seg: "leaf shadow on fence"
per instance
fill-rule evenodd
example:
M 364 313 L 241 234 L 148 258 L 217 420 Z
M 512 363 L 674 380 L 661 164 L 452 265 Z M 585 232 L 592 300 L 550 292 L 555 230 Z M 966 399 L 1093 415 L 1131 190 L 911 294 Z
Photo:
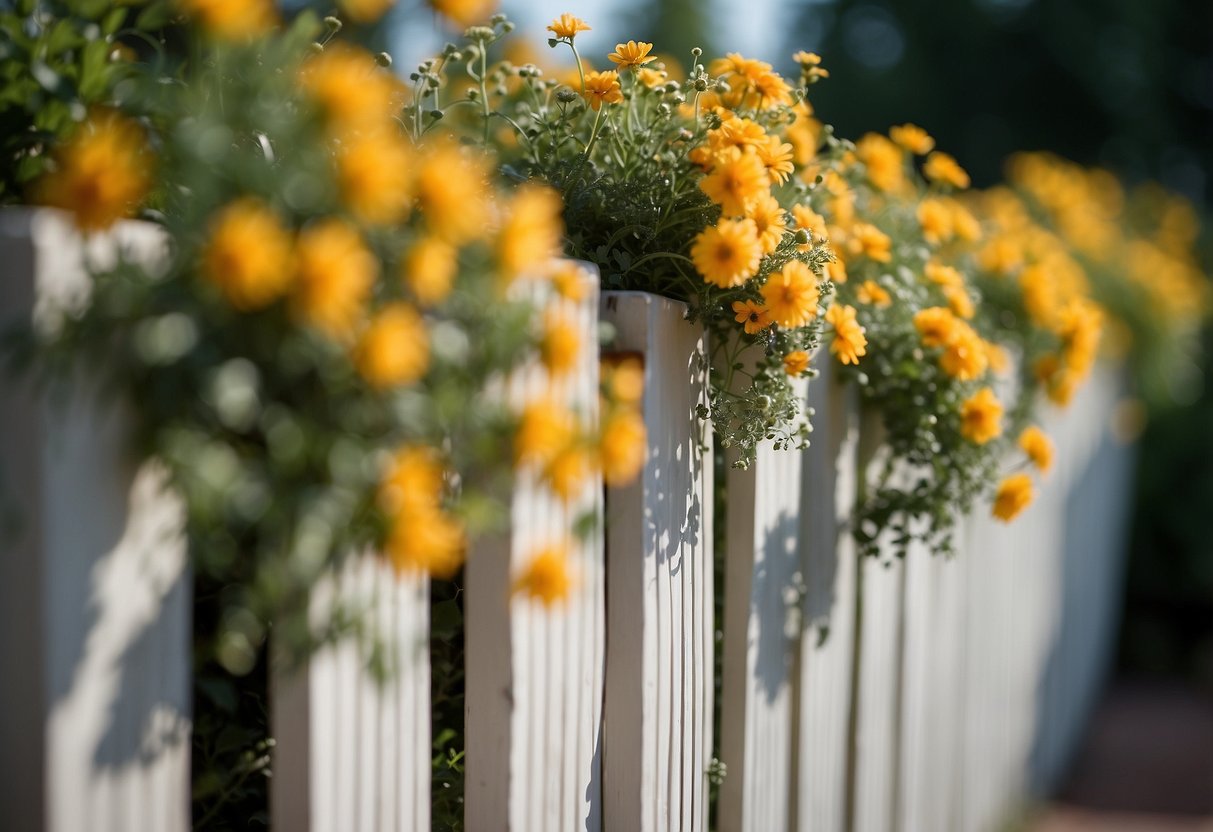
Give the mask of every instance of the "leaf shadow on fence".
M 800 599 L 794 584 L 794 576 L 800 570 L 798 520 L 790 511 L 784 510 L 767 529 L 755 562 L 751 590 L 751 619 L 758 622 L 754 676 L 768 703 L 772 703 L 790 684 Z

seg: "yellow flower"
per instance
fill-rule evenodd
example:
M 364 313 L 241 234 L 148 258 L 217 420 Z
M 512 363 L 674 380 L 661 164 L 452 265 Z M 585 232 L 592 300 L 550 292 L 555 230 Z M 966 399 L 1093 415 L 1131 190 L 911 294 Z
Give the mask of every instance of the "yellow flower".
M 592 109 L 598 111 L 603 104 L 616 104 L 622 102 L 623 98 L 617 70 L 589 72 L 585 74 L 583 95 Z
M 1001 435 L 1003 407 L 989 387 L 984 387 L 961 404 L 961 433 L 963 437 L 981 446 Z
M 386 225 L 398 223 L 408 215 L 411 206 L 413 155 L 407 140 L 392 127 L 370 132 L 349 135 L 338 148 L 336 156 L 338 180 L 342 199 L 356 219 L 369 224 Z
M 1021 433 L 1018 440 L 1019 446 L 1042 474 L 1048 472 L 1052 464 L 1054 452 L 1053 444 L 1047 435 L 1037 426 L 1026 427 Z
M 762 256 L 762 250 L 755 223 L 750 219 L 734 220 L 724 219 L 716 225 L 705 229 L 697 235 L 691 249 L 691 259 L 705 281 L 721 288 L 729 288 L 742 285 L 757 272 Z
M 954 314 L 950 309 L 942 307 L 931 307 L 918 311 L 914 317 L 914 324 L 920 336 L 923 346 L 929 348 L 945 346 L 953 338 L 958 322 Z
M 982 228 L 977 218 L 955 199 L 950 199 L 945 202 L 952 214 L 952 226 L 957 237 L 968 242 L 974 242 L 980 239 L 982 235 Z
M 842 364 L 858 364 L 859 358 L 865 355 L 867 342 L 864 328 L 857 323 L 856 311 L 853 307 L 835 304 L 827 312 L 824 319 L 834 327 L 835 333 L 830 349 Z
M 744 301 L 733 301 L 732 306 L 736 321 L 743 324 L 745 333 L 752 335 L 761 331 L 771 325 L 771 318 L 767 308 L 750 300 Z
M 406 252 L 401 261 L 401 275 L 405 284 L 419 303 L 425 306 L 432 306 L 442 302 L 450 293 L 457 269 L 457 250 L 452 246 L 438 237 L 427 236 L 421 238 Z
M 797 228 L 808 230 L 816 242 L 829 238 L 825 219 L 805 204 L 797 204 L 792 207 L 792 216 Z
M 837 257 L 827 263 L 825 268 L 826 276 L 831 281 L 836 284 L 846 283 L 848 279 L 845 263 L 841 258 Z
M 951 155 L 936 150 L 929 156 L 923 167 L 923 173 L 931 181 L 937 183 L 948 184 L 958 189 L 968 188 L 970 184 L 970 177 Z
M 572 442 L 557 451 L 544 468 L 543 476 L 552 492 L 566 502 L 570 502 L 583 492 L 590 478 L 596 459 L 591 458 L 590 450 L 580 442 Z
M 407 509 L 418 509 L 435 508 L 440 504 L 444 479 L 444 469 L 437 451 L 427 446 L 407 445 L 396 450 L 380 483 L 378 494 L 379 505 L 385 512 L 394 513 Z
M 460 28 L 466 28 L 488 19 L 497 5 L 496 0 L 427 0 L 433 9 Z
M 550 310 L 545 317 L 544 329 L 540 344 L 540 352 L 543 363 L 552 376 L 559 376 L 574 370 L 581 354 L 581 342 L 580 331 L 575 322 L 565 316 Z
M 858 301 L 862 303 L 875 305 L 879 307 L 887 307 L 891 305 L 892 301 L 891 295 L 886 290 L 873 280 L 867 280 L 857 288 L 856 295 Z
M 540 275 L 552 260 L 560 255 L 562 246 L 563 223 L 562 219 L 563 203 L 557 192 L 545 185 L 529 183 L 519 187 L 506 208 L 505 216 L 497 241 L 496 250 L 499 273 L 508 282 L 526 273 Z
M 801 350 L 797 350 L 789 353 L 784 357 L 783 362 L 786 374 L 793 377 L 801 375 L 807 370 L 810 360 L 809 354 L 805 351 Z
M 1003 522 L 1009 522 L 1031 503 L 1033 496 L 1033 488 L 1031 479 L 1027 474 L 1019 473 L 1007 477 L 999 485 L 992 508 L 992 515 Z
M 950 339 L 946 344 L 944 351 L 940 358 L 940 366 L 946 374 L 961 381 L 969 381 L 975 379 L 985 372 L 988 362 L 986 344 L 972 328 L 961 321 L 957 321 Z
M 291 235 L 272 210 L 255 198 L 242 198 L 221 209 L 212 219 L 207 240 L 200 254 L 200 273 L 204 278 L 218 287 L 232 306 L 240 310 L 250 310 L 264 307 L 285 293 L 294 276 Z
M 342 132 L 364 128 L 378 129 L 386 126 L 391 119 L 399 113 L 404 103 L 404 90 L 399 80 L 387 70 L 378 65 L 370 53 L 341 41 L 331 44 L 320 54 L 307 61 L 299 73 L 299 82 L 303 90 L 319 107 L 330 127 Z
M 935 199 L 924 199 L 919 205 L 916 212 L 923 234 L 924 240 L 934 246 L 952 239 L 954 233 L 953 223 L 955 215 L 943 200 Z
M 602 427 L 599 449 L 599 458 L 605 483 L 612 488 L 626 485 L 635 479 L 645 463 L 647 451 L 647 434 L 645 424 L 640 414 L 632 408 L 616 408 L 607 416 Z
M 851 230 L 851 234 L 847 244 L 849 252 L 854 255 L 863 256 L 878 262 L 886 263 L 891 261 L 891 239 L 872 224 L 865 223 L 856 223 Z
M 513 593 L 526 595 L 549 607 L 568 598 L 573 583 L 566 546 L 548 546 L 534 554 L 527 566 L 516 579 L 513 586 Z
M 956 268 L 931 260 L 924 266 L 924 275 L 933 283 L 945 289 L 951 287 L 964 288 L 964 277 Z
M 975 306 L 968 292 L 962 286 L 950 286 L 944 288 L 944 294 L 952 311 L 960 318 L 971 319 L 975 313 Z
M 380 389 L 413 383 L 423 376 L 429 365 L 429 344 L 424 322 L 415 309 L 405 303 L 391 303 L 376 314 L 360 337 L 355 354 L 355 362 L 359 372 L 370 385 Z
M 198 22 L 202 29 L 212 36 L 225 40 L 246 40 L 265 33 L 277 23 L 277 17 L 272 0 L 178 0 L 178 4 L 184 13 Z
M 924 129 L 912 124 L 905 124 L 891 128 L 890 137 L 896 144 L 905 150 L 916 155 L 925 155 L 933 149 L 935 144 L 934 140 Z
M 438 578 L 447 579 L 453 577 L 464 561 L 467 543 L 463 527 L 458 521 L 442 510 L 431 507 L 418 508 L 406 508 L 392 518 L 391 527 L 385 546 L 386 553 L 398 572 L 420 571 Z
M 978 262 L 983 270 L 999 275 L 1010 275 L 1020 268 L 1023 263 L 1024 256 L 1023 247 L 1017 239 L 1010 236 L 999 236 L 991 239 L 984 245 L 978 253 Z
M 66 144 L 55 150 L 56 169 L 38 185 L 36 196 L 39 201 L 71 212 L 77 227 L 87 232 L 105 229 L 118 220 L 132 215 L 147 194 L 151 182 L 145 134 L 136 122 L 109 111 L 93 112 Z
M 356 228 L 341 219 L 329 218 L 320 221 L 304 230 L 298 237 L 296 264 L 297 282 L 292 300 L 295 312 L 308 324 L 319 329 L 331 337 L 341 339 L 351 336 L 364 312 L 364 308 L 377 274 L 378 261 L 364 243 Z
M 519 423 L 514 439 L 515 458 L 521 464 L 531 464 L 544 465 L 572 440 L 574 433 L 575 419 L 567 407 L 554 400 L 541 399 L 527 404 L 520 414 Z
M 642 361 L 634 355 L 626 355 L 622 357 L 607 357 L 601 363 L 602 382 L 605 393 L 609 401 L 629 405 L 636 405 L 641 401 L 644 390 L 644 367 Z
M 795 328 L 807 325 L 817 314 L 817 305 L 820 297 L 816 277 L 808 265 L 799 260 L 791 260 L 780 271 L 770 275 L 760 290 L 767 310 L 772 320 L 782 327 Z
M 894 192 L 902 190 L 906 183 L 903 153 L 897 145 L 882 135 L 870 132 L 856 143 L 855 151 L 856 155 L 865 167 L 868 179 L 874 187 L 885 192 Z
M 443 140 L 423 147 L 416 174 L 416 189 L 418 210 L 428 229 L 436 236 L 454 245 L 459 245 L 486 235 L 489 222 L 489 192 L 486 185 L 489 175 L 488 165 L 482 156 L 472 151 L 465 151 L 452 141 Z
M 668 72 L 663 69 L 650 68 L 644 67 L 636 70 L 636 77 L 639 82 L 650 89 L 655 89 L 661 86 L 667 82 L 669 78 Z
M 377 21 L 395 4 L 396 0 L 338 0 L 339 8 L 354 22 L 364 24 Z
M 632 41 L 625 43 L 618 43 L 614 51 L 608 55 L 609 60 L 616 64 L 622 69 L 634 68 L 656 60 L 656 56 L 649 55 L 653 47 L 651 43 Z
M 795 169 L 793 158 L 794 149 L 792 145 L 783 141 L 777 136 L 766 136 L 766 141 L 757 143 L 754 147 L 757 155 L 767 172 L 770 184 L 777 185 L 787 181 Z
M 729 217 L 745 215 L 749 207 L 761 197 L 769 194 L 769 178 L 761 160 L 756 153 L 744 152 L 737 148 L 729 148 L 718 156 L 712 172 L 701 180 L 700 188 L 712 201 L 721 206 L 723 215 Z
M 591 30 L 590 26 L 583 20 L 568 13 L 563 13 L 548 26 L 547 30 L 553 32 L 556 38 L 573 40 L 578 32 Z
M 590 283 L 594 278 L 574 260 L 560 260 L 551 276 L 553 286 L 559 296 L 574 303 L 582 301 L 586 297 Z
M 803 78 L 806 83 L 812 83 L 820 79 L 829 77 L 829 72 L 820 66 L 822 58 L 815 53 L 800 50 L 793 55 L 793 59 L 801 68 Z
M 993 342 L 987 341 L 985 347 L 987 357 L 987 361 L 992 371 L 999 374 L 1006 372 L 1010 367 L 1010 359 L 1005 349 Z
M 786 214 L 775 197 L 768 193 L 756 199 L 750 206 L 745 215 L 754 221 L 757 229 L 764 254 L 771 254 L 777 249 L 787 230 L 787 223 Z

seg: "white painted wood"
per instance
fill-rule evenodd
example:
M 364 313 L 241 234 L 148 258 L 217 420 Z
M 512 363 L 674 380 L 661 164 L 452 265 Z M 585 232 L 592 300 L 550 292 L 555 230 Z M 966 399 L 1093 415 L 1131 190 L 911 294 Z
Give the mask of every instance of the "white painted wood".
M 339 606 L 343 613 L 360 616 L 368 628 L 366 639 L 346 638 L 319 651 L 290 676 L 276 675 L 272 681 L 271 721 L 275 745 L 270 800 L 274 828 L 308 832 L 343 832 L 347 830 L 375 830 L 379 832 L 417 832 L 429 829 L 430 775 L 429 657 L 428 652 L 429 580 L 417 574 L 398 575 L 384 558 L 367 554 L 350 556 L 337 573 L 326 579 L 313 590 L 310 615 L 319 629 Z M 377 679 L 368 669 L 368 649 L 377 642 L 386 648 L 389 667 L 387 679 Z
M 129 412 L 97 399 L 95 390 L 82 379 L 58 400 L 36 395 L 28 384 L 5 380 L 0 387 L 0 622 L 0 666 L 7 669 L 0 686 L 0 796 L 6 830 L 182 831 L 189 827 L 190 589 L 181 504 L 166 490 L 164 472 L 153 463 L 138 463 L 128 447 Z M 63 311 L 86 301 L 90 284 L 84 262 L 110 263 L 121 248 L 126 256 L 153 265 L 163 256 L 164 238 L 153 226 L 128 222 L 84 242 L 63 215 L 49 210 L 0 211 L 0 326 L 31 319 L 42 331 L 55 327 Z
M 611 832 L 653 832 L 707 830 L 707 773 L 712 745 L 713 681 L 712 567 L 712 473 L 710 428 L 696 416 L 696 408 L 707 402 L 706 335 L 686 321 L 684 305 L 642 292 L 604 292 L 601 316 L 617 330 L 613 350 L 638 353 L 645 361 L 644 416 L 648 432 L 648 459 L 640 479 L 631 486 L 609 490 L 607 502 L 608 642 L 605 714 L 604 801 L 603 828 Z
M 513 491 L 510 532 L 477 544 L 466 567 L 466 822 L 468 831 L 509 830 L 516 832 L 598 831 L 602 824 L 602 697 L 605 669 L 605 578 L 602 530 L 602 488 L 593 481 L 567 505 L 548 491 L 531 472 L 519 472 Z M 519 404 L 549 392 L 596 424 L 598 398 L 597 279 L 586 276 L 585 299 L 576 304 L 553 300 L 578 321 L 583 341 L 581 364 L 564 378 L 551 381 L 538 365 L 516 375 L 506 395 Z M 597 530 L 569 550 L 576 582 L 566 602 L 548 607 L 521 595 L 511 598 L 510 587 L 541 547 L 564 542 L 577 517 L 589 513 L 598 519 Z
M 812 443 L 805 455 L 801 559 L 805 588 L 798 660 L 798 710 L 795 735 L 796 788 L 793 794 L 795 827 L 800 832 L 844 830 L 847 817 L 847 776 L 850 756 L 849 733 L 856 606 L 856 579 L 857 557 L 850 524 L 857 488 L 858 415 L 855 389 L 838 385 L 832 363 L 822 360 L 820 377 L 809 384 L 808 401 L 814 410 Z
M 769 439 L 758 446 L 755 460 L 744 470 L 730 466 L 727 478 L 727 527 L 724 586 L 725 590 L 721 706 L 721 758 L 729 773 L 721 786 L 718 827 L 721 832 L 774 832 L 788 829 L 792 797 L 794 670 L 800 627 L 800 521 L 804 452 L 792 449 L 776 449 Z M 806 404 L 807 378 L 792 381 L 798 399 Z

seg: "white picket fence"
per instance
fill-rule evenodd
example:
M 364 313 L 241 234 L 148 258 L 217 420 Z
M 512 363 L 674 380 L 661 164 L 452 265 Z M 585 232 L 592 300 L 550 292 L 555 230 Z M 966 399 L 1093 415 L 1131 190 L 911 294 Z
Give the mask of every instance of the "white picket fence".
M 988 519 L 984 509 L 962 524 L 959 555 L 947 560 L 913 548 L 906 559 L 859 559 L 846 526 L 859 481 L 861 423 L 855 391 L 836 384 L 827 361 L 805 394 L 815 411 L 812 447 L 800 453 L 763 448 L 750 470 L 727 472 L 724 623 L 713 621 L 713 472 L 710 431 L 694 414 L 706 399 L 705 338 L 677 303 L 641 293 L 604 293 L 574 309 L 592 344 L 601 320 L 611 323 L 615 339 L 603 349 L 643 356 L 649 460 L 635 485 L 606 492 L 590 489 L 566 508 L 522 475 L 515 490 L 511 530 L 473 550 L 467 569 L 466 821 L 469 832 L 651 832 L 708 830 L 716 698 L 723 769 L 715 827 L 722 832 L 994 830 L 1027 799 L 1055 785 L 1074 749 L 1107 665 L 1119 595 L 1133 452 L 1113 438 L 1108 418 L 1122 392 L 1117 371 L 1101 367 L 1066 412 L 1050 412 L 1045 426 L 1058 443 L 1058 462 L 1032 506 L 1010 527 Z M 0 433 L 5 501 L 0 528 L 0 666 L 7 669 L 0 688 L 1 825 L 11 830 L 182 830 L 188 826 L 189 595 L 177 506 L 158 484 L 154 465 L 136 471 L 122 447 L 121 417 L 79 403 L 64 412 L 6 383 Z M 355 646 L 338 644 L 271 688 L 276 747 L 270 816 L 278 830 L 419 832 L 429 828 L 428 587 L 364 557 L 315 592 L 316 615 L 335 597 L 363 604 L 397 650 L 398 678 L 383 688 L 367 677 Z M 80 242 L 52 212 L 0 213 L 0 312 L 25 317 L 82 276 Z M 578 581 L 570 603 L 549 609 L 509 592 L 526 559 L 584 509 L 601 516 L 600 532 L 574 550 Z M 591 354 L 558 393 L 590 414 L 596 406 L 597 358 Z M 154 257 L 155 234 L 133 225 L 122 233 Z M 541 380 L 526 377 L 510 395 L 523 395 Z M 723 678 L 713 674 L 715 650 L 722 650 Z

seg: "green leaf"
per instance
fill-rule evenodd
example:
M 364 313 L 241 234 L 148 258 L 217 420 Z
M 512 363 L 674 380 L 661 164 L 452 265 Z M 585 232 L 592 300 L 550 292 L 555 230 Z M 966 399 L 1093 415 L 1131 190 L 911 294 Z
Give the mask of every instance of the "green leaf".
M 101 23 L 101 30 L 103 35 L 107 38 L 117 32 L 124 22 L 128 13 L 128 9 L 120 7 L 111 10 L 103 19 Z

